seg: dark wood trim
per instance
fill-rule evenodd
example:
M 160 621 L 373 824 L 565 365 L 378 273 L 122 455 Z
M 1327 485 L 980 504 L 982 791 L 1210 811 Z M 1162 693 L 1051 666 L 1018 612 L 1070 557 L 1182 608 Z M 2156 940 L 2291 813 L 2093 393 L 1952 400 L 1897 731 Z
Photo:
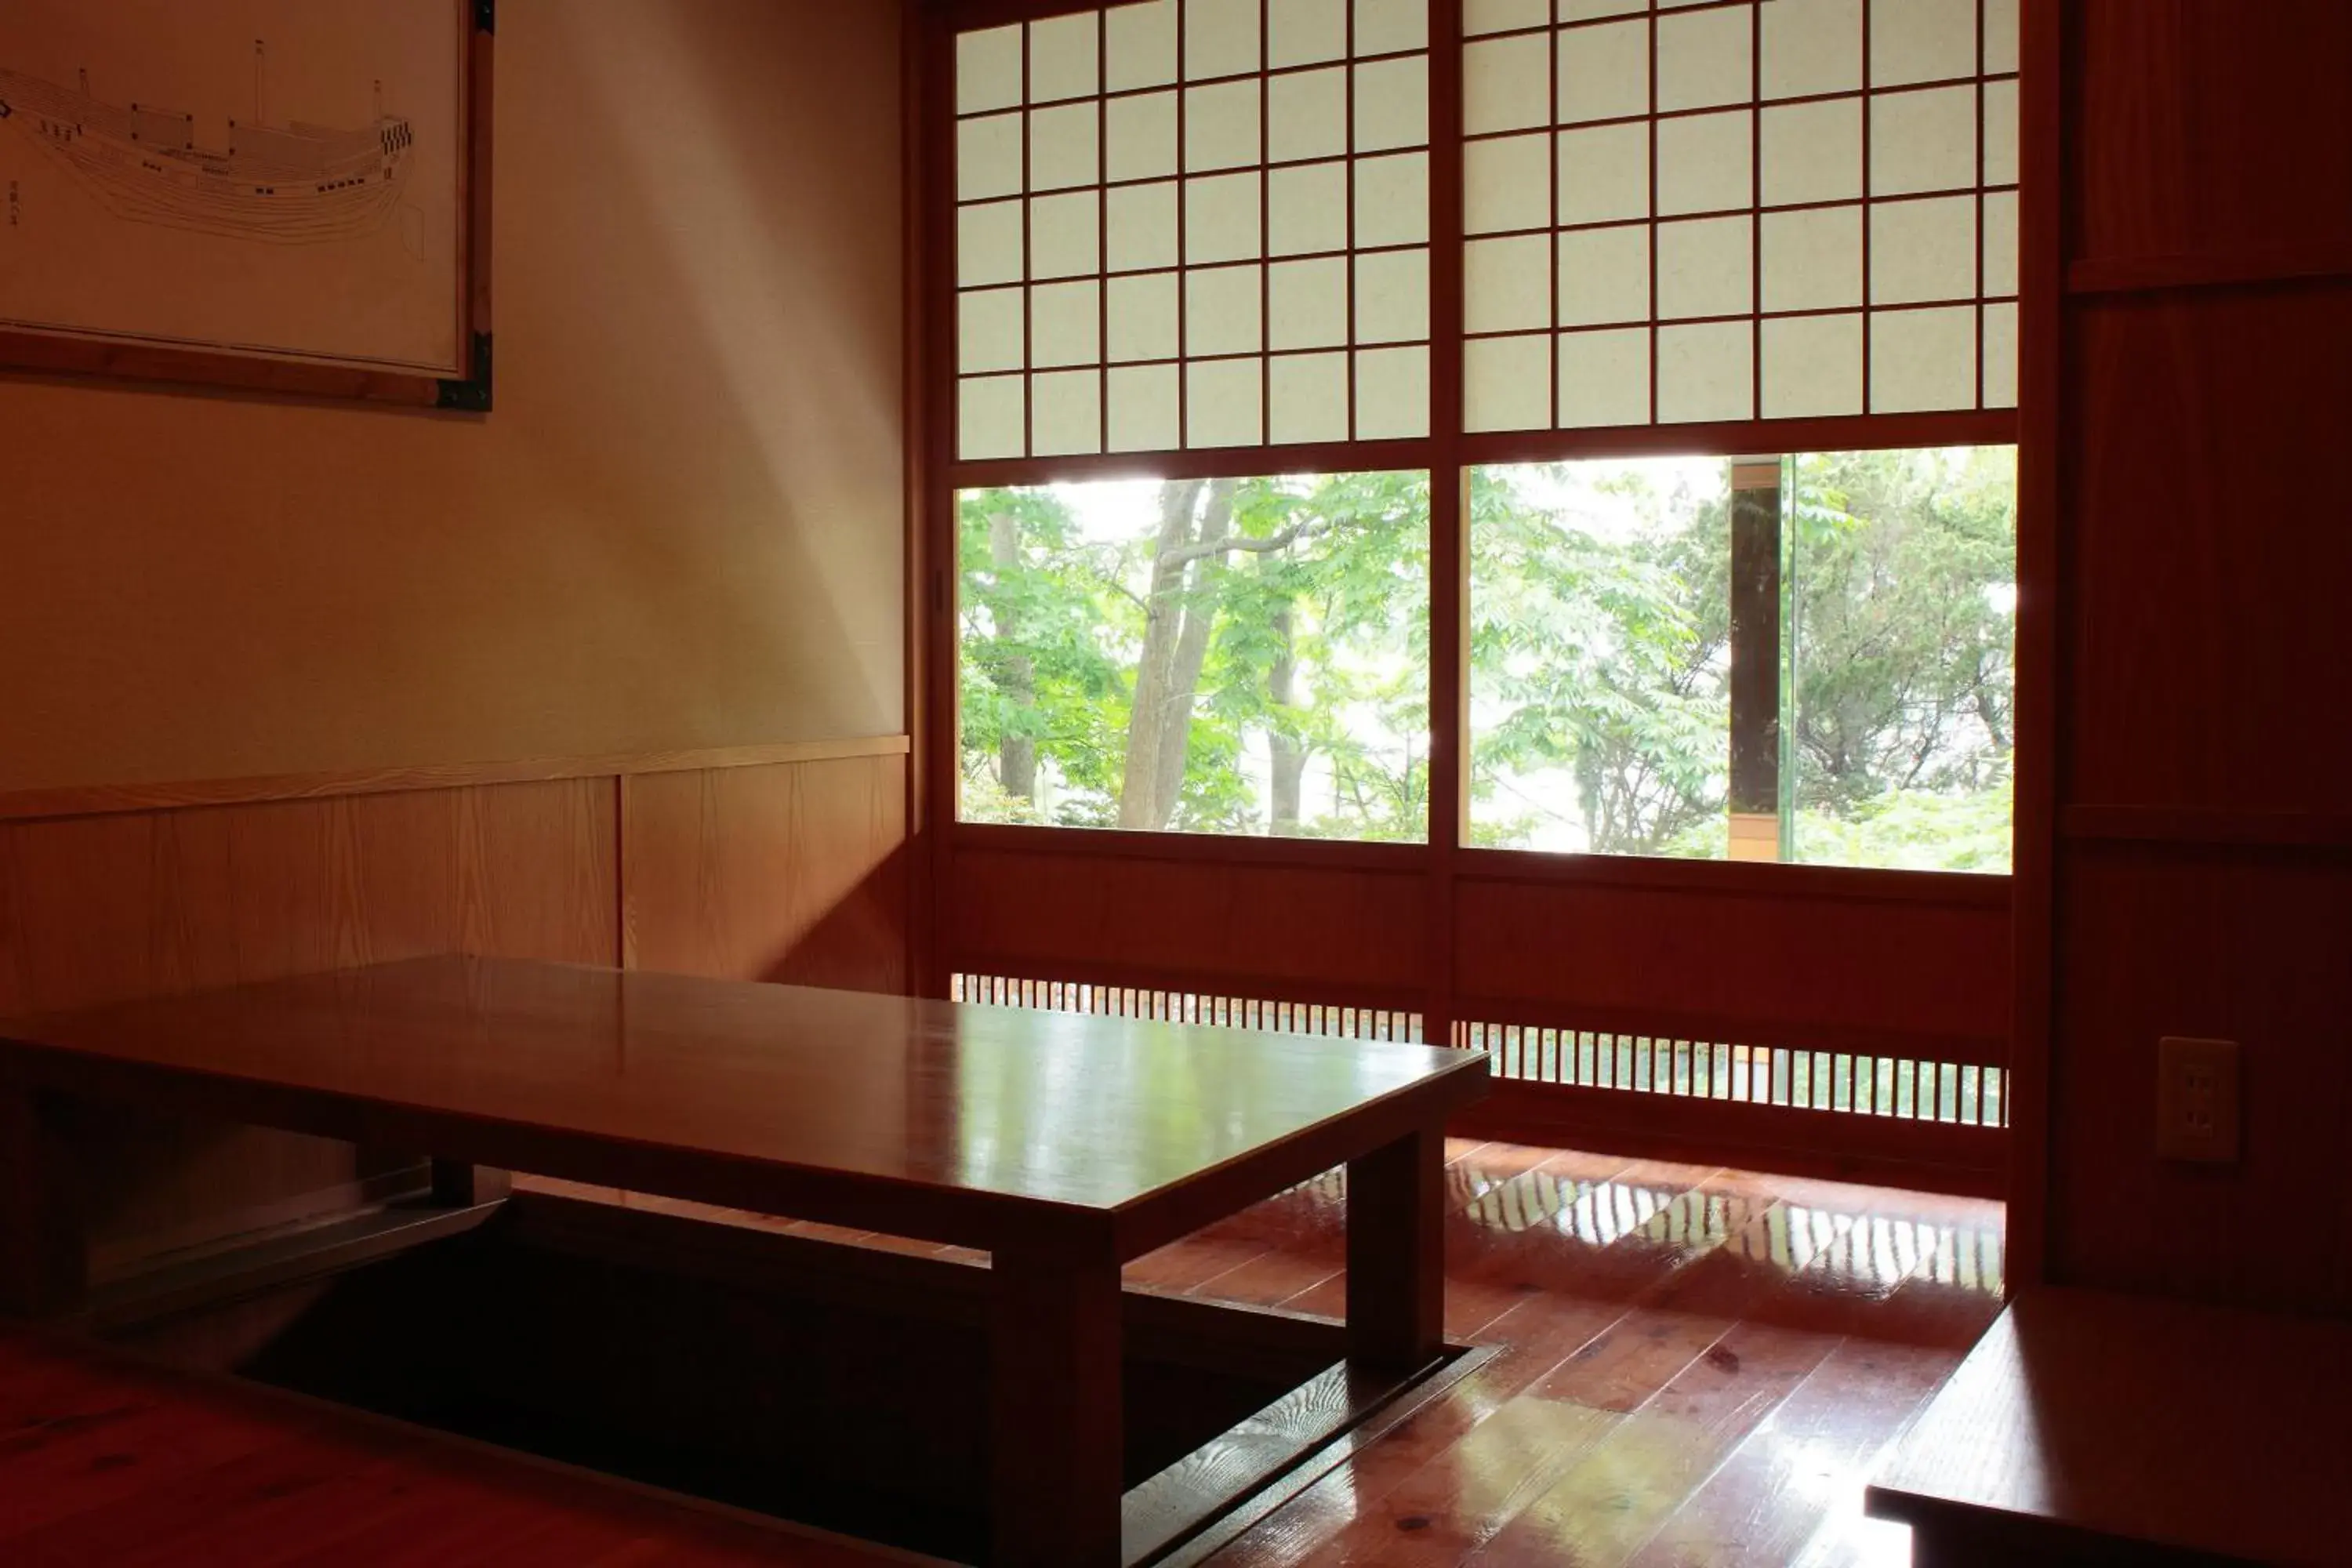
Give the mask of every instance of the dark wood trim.
M 489 413 L 491 403 L 492 205 L 495 36 L 488 23 L 488 7 L 453 0 L 473 21 L 466 65 L 467 137 L 458 202 L 466 214 L 465 256 L 460 266 L 462 366 L 456 377 L 202 349 L 185 349 L 19 330 L 0 331 L 0 374 L 70 376 L 220 388 L 250 395 L 478 415 Z
M 2046 1267 L 2049 1162 L 2049 1059 L 2053 1027 L 2058 746 L 2061 733 L 2062 500 L 2063 280 L 2067 242 L 2064 191 L 2065 19 L 2060 0 L 2032 0 L 2021 17 L 2021 254 L 2017 672 L 2015 685 L 2011 925 L 2013 1003 L 2005 1102 L 2011 1117 L 2006 1281 L 2012 1291 L 2042 1282 Z
M 952 834 L 959 807 L 960 730 L 957 621 L 960 585 L 955 460 L 957 383 L 948 371 L 957 346 L 955 268 L 957 132 L 953 90 L 956 43 L 951 0 L 916 0 L 923 100 L 914 107 L 924 184 L 917 195 L 926 233 L 940 235 L 940 243 L 925 247 L 915 279 L 920 308 L 914 328 L 933 347 L 928 358 L 940 369 L 923 384 L 925 488 L 914 498 L 924 542 L 910 586 L 928 700 L 908 716 L 909 728 L 921 731 L 925 816 L 909 823 L 930 884 L 930 928 L 927 934 L 928 967 L 915 973 L 911 988 L 919 995 L 945 997 L 949 984 L 943 912 L 950 882 Z
M 1110 453 L 1029 458 L 957 460 L 950 464 L 949 481 L 957 489 L 1003 488 L 1085 480 L 1150 479 L 1173 479 L 1250 477 L 1296 473 L 1426 471 L 1434 466 L 1434 443 L 1427 438 L 1200 448 L 1139 454 Z
M 951 461 L 948 479 L 955 489 L 997 488 L 1095 479 L 1213 478 L 1295 472 L 1430 471 L 1433 479 L 1450 450 L 1467 465 L 1537 463 L 1643 456 L 1721 454 L 1742 451 L 1834 451 L 1948 445 L 2005 445 L 2018 440 L 2019 418 L 2011 410 L 1949 414 L 1893 415 L 1574 430 L 1466 434 L 1456 437 L 1187 449 L 1162 453 L 1117 453 Z
M 2095 296 L 2352 280 L 2352 244 L 2321 242 L 2222 252 L 2098 257 L 2075 259 L 2065 269 L 2065 291 L 2071 296 Z
M 1429 8 L 1430 259 L 1431 391 L 1429 704 L 1426 873 L 1428 920 L 1423 1038 L 1440 1046 L 1454 1041 L 1458 951 L 1457 860 L 1468 826 L 1471 783 L 1469 589 L 1472 563 L 1468 475 L 1460 447 L 1466 404 L 1465 150 L 1464 144 L 1464 9 L 1462 0 L 1433 0 Z
M 1416 877 L 1426 874 L 1427 846 L 1345 841 L 958 822 L 949 835 L 956 850 L 1046 858 L 1087 857 L 1202 865 L 1271 865 L 1309 869 L 1380 871 Z
M 1675 455 L 1726 456 L 1747 452 L 1794 452 L 1891 449 L 1916 447 L 2011 444 L 2018 439 L 2019 418 L 2011 410 L 1909 415 L 1880 415 L 1635 426 L 1604 429 L 1475 434 L 1462 438 L 1465 461 L 1478 465 L 1569 461 L 1589 458 Z
M 835 740 L 778 742 L 716 748 L 486 763 L 436 763 L 187 782 L 65 786 L 0 793 L 0 823 L 505 784 L 796 763 L 909 753 L 909 737 L 899 734 Z
M 934 973 L 935 901 L 940 880 L 930 847 L 939 800 L 930 773 L 938 739 L 924 721 L 936 690 L 927 653 L 930 641 L 924 599 L 934 545 L 929 521 L 936 454 L 933 382 L 950 380 L 948 372 L 933 375 L 935 341 L 927 309 L 930 251 L 938 230 L 931 218 L 929 194 L 940 178 L 930 134 L 932 0 L 900 0 L 902 358 L 904 557 L 902 583 L 903 724 L 908 733 L 910 760 L 905 781 L 905 820 L 908 843 L 919 847 L 907 856 L 908 899 L 905 937 L 907 989 L 918 995 L 939 994 L 929 983 Z
M 2011 900 L 2011 879 L 1997 875 L 1881 869 L 1784 863 L 1742 862 L 1478 848 L 1461 850 L 1458 874 L 1465 881 L 1498 884 L 1572 885 L 1681 891 L 1718 896 L 1929 905 L 1977 910 L 2007 908 Z
M 2011 902 L 2011 878 L 1992 875 L 1524 851 L 1465 847 L 1453 852 L 1453 874 L 1463 882 L 1615 887 L 1709 894 L 1935 905 L 1969 909 L 2004 909 Z M 1276 866 L 1304 869 L 1375 871 L 1404 877 L 1426 876 L 1436 849 L 1425 845 L 956 823 L 949 834 L 956 849 L 1043 858 L 1093 857 L 1202 865 Z
M 2338 813 L 2249 811 L 2113 805 L 2077 805 L 2065 807 L 2059 815 L 2060 836 L 2071 842 L 2159 844 L 2192 847 L 2273 848 L 2335 854 L 2352 849 L 2352 815 Z
M 2007 1186 L 2010 1135 L 2003 1130 L 1642 1093 L 1499 1080 L 1488 1100 L 1455 1116 L 1448 1130 L 1455 1136 L 1576 1148 L 1637 1158 L 1733 1165 L 1830 1179 L 1987 1197 L 2002 1197 Z

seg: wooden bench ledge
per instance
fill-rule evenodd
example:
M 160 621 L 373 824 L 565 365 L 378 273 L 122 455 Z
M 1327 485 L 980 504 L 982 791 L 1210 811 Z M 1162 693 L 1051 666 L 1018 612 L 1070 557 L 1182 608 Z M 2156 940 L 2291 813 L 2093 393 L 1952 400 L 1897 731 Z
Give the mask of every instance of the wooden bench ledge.
M 2021 1296 L 2001 1316 L 1904 1439 L 1866 1497 L 1869 1513 L 1914 1527 L 1916 1568 L 1951 1563 L 2235 1562 L 2302 1564 L 2352 1563 L 2352 1321 L 2222 1310 L 2155 1299 L 2053 1289 Z

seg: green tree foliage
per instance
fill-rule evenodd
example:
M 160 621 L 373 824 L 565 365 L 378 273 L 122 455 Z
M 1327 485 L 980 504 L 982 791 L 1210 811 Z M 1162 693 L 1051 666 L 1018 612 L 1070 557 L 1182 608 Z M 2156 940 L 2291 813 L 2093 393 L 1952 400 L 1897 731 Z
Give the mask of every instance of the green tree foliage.
M 1422 474 L 1127 486 L 1115 507 L 1067 489 L 973 491 L 961 500 L 963 815 L 976 820 L 1412 840 L 1427 833 L 1429 485 Z M 1470 486 L 1474 840 L 1494 846 L 1574 840 L 1603 853 L 1723 855 L 1727 731 L 1729 517 L 1720 480 L 1686 464 L 1478 470 Z M 1833 454 L 1794 460 L 1789 493 L 1784 792 L 1802 858 L 1859 864 L 1998 869 L 2006 867 L 2014 564 L 2011 454 L 1987 452 Z

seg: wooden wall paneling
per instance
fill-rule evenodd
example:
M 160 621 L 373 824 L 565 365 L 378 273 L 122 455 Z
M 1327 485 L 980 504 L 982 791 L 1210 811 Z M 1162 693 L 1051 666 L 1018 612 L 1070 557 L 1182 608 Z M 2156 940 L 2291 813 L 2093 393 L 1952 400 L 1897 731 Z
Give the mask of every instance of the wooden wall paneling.
M 0 1010 L 58 1010 L 432 952 L 467 951 L 583 962 L 613 962 L 616 889 L 610 781 L 577 780 L 0 824 Z M 254 1129 L 138 1116 L 111 1108 L 73 1107 L 93 1277 L 109 1279 L 154 1257 L 384 1195 L 416 1169 L 412 1156 Z
M 2315 287 L 2077 302 L 2071 313 L 2073 474 L 2069 487 L 2074 592 L 2067 768 L 2074 801 L 2308 812 L 2340 810 L 2352 767 L 2352 726 L 2315 720 L 2315 701 L 2342 679 L 2341 584 L 2352 576 L 2352 539 L 2315 479 L 2337 447 L 2352 399 L 2352 287 Z
M 2048 1261 L 2055 1279 L 2311 1310 L 2352 1307 L 2352 1184 L 2337 1154 L 2352 1132 L 2352 1056 L 2345 1019 L 2352 968 L 2352 868 L 2341 850 L 2351 738 L 2328 708 L 2346 674 L 2338 603 L 2352 552 L 2322 479 L 2351 414 L 2352 124 L 2341 106 L 2352 63 L 2352 8 L 2326 0 L 2243 6 L 2221 0 L 2065 0 L 2064 188 L 2073 287 L 2045 352 L 2063 385 L 2052 445 L 2059 499 L 2058 806 L 2048 964 L 2055 1003 L 2048 1058 Z M 2244 1157 L 2235 1167 L 2188 1167 L 2156 1160 L 2153 1124 L 2157 1041 L 2168 1034 L 2235 1037 L 2244 1047 Z M 2021 1140 L 2036 1109 L 2031 1080 L 2019 1084 Z
M 2352 7 L 2331 0 L 2074 0 L 2070 82 L 2077 120 L 2067 143 L 2076 256 L 2084 259 L 2302 251 L 2352 244 L 2352 118 L 2344 111 L 2345 83 L 2352 79 Z
M 2065 1133 L 2053 1151 L 2053 1183 L 2063 1224 L 2052 1237 L 2064 1277 L 2119 1288 L 2301 1310 L 2352 1310 L 2351 1184 L 2346 1183 L 2342 1151 L 2352 1133 L 2352 866 L 2287 854 L 2113 843 L 2073 849 L 2063 881 L 2061 941 L 2069 983 L 2062 991 L 2055 1090 Z M 2153 1157 L 2157 1040 L 2165 1034 L 2233 1038 L 2242 1046 L 2243 1163 L 2231 1168 L 2163 1163 Z
M 1098 979 L 1102 983 L 1184 986 L 1215 994 L 1281 991 L 1306 1001 L 1381 997 L 1380 1005 L 1419 1007 L 1428 981 L 1428 926 L 1423 876 L 1417 872 L 1248 864 L 1215 858 L 1132 858 L 1043 847 L 1024 852 L 965 848 L 956 851 L 943 899 L 948 957 L 961 971 Z
M 632 966 L 698 974 L 882 991 L 902 991 L 906 978 L 906 757 L 891 756 L 633 778 L 622 831 L 626 960 Z
M 1457 885 L 1459 984 L 1465 995 L 1557 1010 L 1561 1023 L 1589 1027 L 1641 1027 L 1645 1017 L 1733 1044 L 1941 1037 L 1973 1058 L 2002 1060 L 2010 1023 L 2011 990 L 2009 915 L 2001 884 L 1988 884 L 1990 900 L 1946 903 L 1727 893 L 1696 888 L 1465 880 Z

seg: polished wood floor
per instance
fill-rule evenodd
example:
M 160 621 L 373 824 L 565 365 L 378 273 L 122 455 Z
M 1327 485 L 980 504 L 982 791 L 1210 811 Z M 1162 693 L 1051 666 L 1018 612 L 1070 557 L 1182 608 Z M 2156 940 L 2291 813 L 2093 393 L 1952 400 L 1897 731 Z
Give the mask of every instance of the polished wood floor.
M 1516 1145 L 1457 1141 L 1449 1146 L 1448 1331 L 1506 1351 L 1398 1434 L 1297 1499 L 1213 1560 L 1219 1568 L 1546 1564 L 1577 1568 L 1897 1568 L 1908 1561 L 1907 1531 L 1861 1517 L 1862 1489 L 1895 1438 L 1999 1313 L 2004 1217 L 1999 1203 Z M 1129 1287 L 1334 1315 L 1343 1309 L 1344 1190 L 1336 1173 L 1147 1256 L 1127 1269 Z M 955 1250 L 554 1184 L 525 1184 L 870 1245 L 953 1255 Z
M 1500 1144 L 1456 1142 L 1450 1149 L 1449 1331 L 1506 1350 L 1411 1423 L 1280 1510 L 1214 1560 L 1223 1568 L 1346 1564 L 1802 1565 L 1902 1564 L 1906 1532 L 1860 1518 L 1861 1487 L 1895 1436 L 1997 1313 L 2002 1240 L 1997 1204 Z M 260 1391 L 175 1377 L 0 1334 L 0 1560 L 12 1563 L 469 1563 L 890 1561 L 879 1554 L 748 1529 Z M 1138 1288 L 1332 1313 L 1341 1302 L 1342 1190 L 1333 1178 L 1304 1187 L 1137 1261 L 1129 1275 Z M 901 1248 L 909 1244 L 610 1194 L 583 1194 Z

